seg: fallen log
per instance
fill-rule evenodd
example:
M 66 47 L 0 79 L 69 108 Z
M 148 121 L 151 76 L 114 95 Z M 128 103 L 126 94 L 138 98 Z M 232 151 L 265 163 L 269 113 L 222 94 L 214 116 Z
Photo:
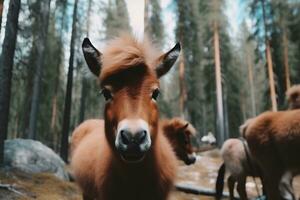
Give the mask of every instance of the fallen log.
M 190 184 L 182 183 L 177 183 L 175 186 L 177 190 L 183 192 L 197 195 L 214 196 L 215 196 L 215 190 L 210 189 L 206 188 L 201 188 Z M 223 197 L 229 198 L 229 193 L 227 192 L 223 192 Z

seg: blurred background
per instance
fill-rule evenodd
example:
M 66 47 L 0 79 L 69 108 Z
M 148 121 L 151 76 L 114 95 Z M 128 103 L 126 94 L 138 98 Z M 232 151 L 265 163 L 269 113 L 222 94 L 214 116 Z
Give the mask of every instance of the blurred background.
M 247 119 L 267 110 L 286 109 L 285 92 L 292 85 L 300 82 L 300 0 L 147 0 L 143 1 L 123 0 L 0 0 L 0 8 L 2 64 L 9 58 L 13 59 L 8 125 L 6 130 L 2 122 L 2 137 L 13 138 L 19 137 L 39 140 L 59 153 L 62 135 L 69 135 L 74 128 L 85 119 L 102 117 L 104 101 L 100 95 L 96 79 L 88 70 L 81 51 L 81 43 L 84 37 L 89 37 L 100 51 L 108 39 L 115 37 L 121 30 L 131 31 L 142 37 L 144 30 L 157 45 L 165 51 L 172 47 L 179 40 L 183 47 L 181 56 L 170 74 L 162 79 L 162 94 L 159 99 L 161 117 L 168 118 L 180 116 L 190 121 L 198 131 L 198 140 L 210 132 L 217 137 L 218 144 L 222 143 L 226 138 L 239 136 L 238 127 Z M 8 31 L 6 44 L 5 42 L 5 31 L 14 28 L 13 24 L 17 27 L 15 40 Z M 10 3 L 15 4 L 9 19 L 8 15 Z M 4 109 L 2 104 L 2 115 L 8 116 L 8 110 Z M 15 42 L 15 47 L 4 46 Z M 12 20 L 19 13 L 18 20 Z M 10 50 L 13 54 L 3 50 Z M 19 3 L 20 9 L 16 8 Z
M 206 142 L 213 134 L 219 147 L 228 137 L 239 137 L 239 126 L 247 119 L 255 116 L 267 110 L 287 110 L 285 91 L 293 85 L 300 83 L 300 0 L 0 0 L 0 143 L 0 167 L 3 162 L 14 163 L 19 159 L 29 163 L 29 171 L 40 163 L 44 164 L 39 172 L 56 172 L 59 168 L 45 161 L 46 158 L 53 163 L 57 158 L 56 154 L 48 157 L 48 149 L 38 150 L 40 144 L 33 141 L 6 140 L 5 158 L 3 161 L 4 140 L 19 138 L 38 140 L 61 155 L 64 160 L 68 161 L 68 138 L 76 126 L 86 119 L 95 118 L 102 118 L 104 100 L 100 94 L 97 80 L 87 68 L 81 49 L 82 38 L 89 37 L 93 44 L 101 51 L 107 40 L 114 38 L 122 31 L 131 31 L 141 40 L 146 33 L 156 45 L 165 52 L 180 40 L 183 52 L 169 74 L 161 80 L 161 95 L 159 99 L 160 114 L 162 118 L 182 117 L 191 122 L 197 130 L 197 135 L 193 142 L 196 150 L 202 147 L 201 137 L 208 135 Z M 37 199 L 81 199 L 80 190 L 73 184 L 61 185 L 52 181 L 53 176 L 45 175 L 26 175 L 0 171 L 1 182 L 16 184 L 26 192 L 27 197 L 34 194 Z M 214 186 L 218 169 L 222 161 L 217 149 L 197 155 L 197 162 L 191 167 L 181 165 L 178 175 L 178 182 L 209 189 L 211 196 L 214 192 Z M 200 196 L 173 191 L 172 200 L 199 199 Z M 254 181 L 246 183 L 251 197 L 257 196 Z M 7 199 L 8 193 L 1 184 L 0 199 Z M 57 162 L 64 172 L 65 165 L 59 158 Z M 300 178 L 294 184 L 299 195 Z M 21 156 L 13 159 L 12 152 Z M 62 179 L 68 179 L 65 171 Z M 26 165 L 20 162 L 21 170 Z M 20 144 L 27 144 L 26 148 Z

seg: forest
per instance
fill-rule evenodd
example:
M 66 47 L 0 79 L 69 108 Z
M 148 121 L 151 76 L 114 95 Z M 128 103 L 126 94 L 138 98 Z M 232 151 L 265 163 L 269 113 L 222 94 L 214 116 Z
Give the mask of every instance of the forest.
M 165 53 L 179 41 L 181 50 L 175 65 L 166 76 L 160 79 L 160 93 L 156 102 L 160 110 L 159 119 L 168 119 L 179 117 L 189 122 L 195 129 L 195 136 L 191 142 L 196 152 L 208 144 L 202 143 L 203 136 L 215 135 L 218 159 L 213 151 L 202 155 L 197 155 L 196 167 L 181 166 L 178 180 L 196 179 L 194 173 L 197 169 L 203 178 L 195 181 L 212 186 L 212 181 L 221 162 L 219 149 L 226 139 L 240 137 L 240 126 L 249 119 L 257 116 L 266 111 L 280 111 L 289 109 L 286 92 L 294 85 L 300 84 L 300 0 L 146 0 L 142 1 L 128 0 L 0 0 L 0 156 L 0 180 L 5 180 L 1 167 L 12 158 L 6 156 L 11 152 L 5 151 L 14 139 L 28 139 L 32 147 L 42 144 L 46 146 L 62 158 L 63 167 L 70 162 L 70 144 L 72 133 L 77 126 L 88 119 L 102 119 L 106 103 L 101 93 L 98 79 L 90 71 L 86 62 L 83 47 L 90 44 L 86 38 L 90 40 L 100 52 L 108 41 L 117 37 L 125 31 L 148 39 Z M 174 200 L 196 199 L 176 192 Z M 1 187 L 8 188 L 0 181 L 0 200 L 2 192 Z M 18 148 L 24 148 L 15 140 Z M 62 177 L 68 176 L 57 172 Z M 177 50 L 179 44 L 173 47 Z M 61 199 L 56 196 L 51 199 Z M 194 132 L 193 127 L 189 131 Z
M 222 144 L 226 138 L 238 136 L 238 127 L 247 119 L 268 110 L 284 110 L 287 106 L 285 95 L 287 89 L 300 82 L 300 2 L 296 0 L 240 0 L 235 2 L 239 10 L 230 9 L 230 1 L 220 0 L 205 1 L 191 0 L 171 0 L 167 1 L 145 0 L 144 9 L 140 10 L 144 17 L 144 31 L 162 49 L 166 49 L 168 44 L 180 41 L 182 48 L 182 53 L 172 72 L 161 81 L 162 94 L 158 99 L 162 118 L 169 118 L 179 116 L 189 120 L 195 127 L 198 133 L 198 140 L 209 132 L 213 133 L 217 138 L 218 144 Z M 97 80 L 88 72 L 81 50 L 82 38 L 89 37 L 100 47 L 108 40 L 118 35 L 120 31 L 131 31 L 132 27 L 126 0 L 117 0 L 0 0 L 1 43 L 0 72 L 0 146 L 3 152 L 3 141 L 7 138 L 26 138 L 40 141 L 62 155 L 66 161 L 68 138 L 75 127 L 86 119 L 102 117 L 104 101 L 99 94 Z M 236 19 L 228 18 L 228 13 L 239 12 Z M 238 31 L 232 30 L 232 20 L 236 20 Z M 173 28 L 165 24 L 171 21 Z

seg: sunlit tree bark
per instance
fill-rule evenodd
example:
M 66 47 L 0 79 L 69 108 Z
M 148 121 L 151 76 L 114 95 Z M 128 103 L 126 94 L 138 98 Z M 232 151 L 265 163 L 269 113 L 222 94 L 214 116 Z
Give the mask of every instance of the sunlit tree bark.
M 223 143 L 225 140 L 224 121 L 224 117 L 222 93 L 222 83 L 221 72 L 220 53 L 219 38 L 218 25 L 216 21 L 215 21 L 213 25 L 213 32 L 214 52 L 215 65 L 216 85 L 217 105 L 217 115 L 218 135 L 218 141 L 219 145 L 223 144 Z

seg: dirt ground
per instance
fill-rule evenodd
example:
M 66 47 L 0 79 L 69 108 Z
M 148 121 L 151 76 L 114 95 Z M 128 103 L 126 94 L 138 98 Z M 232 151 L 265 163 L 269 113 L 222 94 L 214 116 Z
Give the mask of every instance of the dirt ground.
M 81 194 L 79 189 L 76 184 L 59 180 L 53 176 L 48 174 L 42 174 L 32 175 L 16 172 L 8 172 L 0 171 L 0 200 L 28 200 L 32 199 L 45 200 L 81 200 Z M 181 164 L 178 176 L 177 183 L 182 184 L 186 184 L 201 188 L 207 189 L 211 191 L 214 191 L 216 177 L 218 169 L 222 162 L 220 158 L 218 150 L 214 150 L 199 154 L 197 155 L 197 161 L 194 165 L 188 166 Z M 174 190 L 170 196 L 170 200 L 212 200 L 215 198 L 207 196 L 187 194 L 187 193 L 176 191 Z M 252 178 L 248 178 L 247 187 L 248 196 L 252 198 L 256 197 L 257 193 L 255 189 L 255 185 Z M 300 192 L 300 178 L 296 177 L 294 181 L 294 187 L 298 195 Z M 14 186 L 11 189 L 16 191 L 11 191 L 6 188 L 1 188 L 1 184 L 9 184 Z M 225 184 L 225 192 L 227 191 L 227 187 Z M 261 186 L 259 183 L 259 189 Z

